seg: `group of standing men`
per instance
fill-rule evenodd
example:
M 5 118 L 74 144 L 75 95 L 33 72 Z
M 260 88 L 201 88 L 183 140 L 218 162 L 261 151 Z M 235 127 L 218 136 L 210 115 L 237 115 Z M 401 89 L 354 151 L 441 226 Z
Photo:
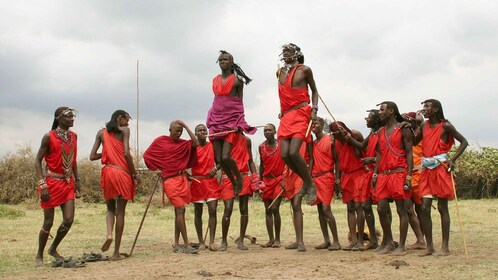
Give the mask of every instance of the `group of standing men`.
M 380 103 L 380 108 L 370 110 L 366 120 L 371 131 L 365 140 L 359 131 L 349 129 L 344 123 L 335 121 L 329 125 L 330 134 L 324 133 L 325 121 L 317 116 L 319 96 L 311 68 L 304 65 L 304 56 L 297 45 L 290 43 L 282 47 L 281 60 L 285 63 L 277 72 L 280 106 L 278 133 L 272 123 L 264 127 L 265 141 L 258 146 L 260 165 L 258 173 L 252 157 L 251 140 L 244 134 L 254 134 L 256 130 L 244 120 L 243 86 L 251 81 L 236 63 L 230 53 L 221 51 L 217 61 L 222 72 L 213 79 L 214 100 L 206 124 L 197 125 L 193 133 L 183 121 L 174 121 L 170 124 L 169 135 L 156 138 L 143 155 L 148 169 L 160 171 L 163 189 L 175 209 L 175 252 L 195 253 L 199 250 L 192 247 L 188 239 L 185 221 L 185 206 L 193 201 L 195 208 L 195 223 L 200 249 L 206 248 L 202 232 L 202 214 L 204 201 L 208 204 L 210 237 L 207 248 L 212 251 L 228 249 L 227 237 L 234 201 L 237 196 L 240 206 L 240 234 L 236 244 L 239 250 L 248 250 L 244 243 L 248 221 L 248 201 L 253 192 L 260 192 L 266 209 L 266 224 L 270 241 L 261 247 L 280 247 L 280 204 L 283 196 L 291 202 L 296 240 L 284 248 L 304 251 L 302 197 L 307 196 L 306 204 L 317 205 L 319 221 L 324 240 L 316 249 L 343 250 L 362 250 L 377 249 L 379 253 L 404 254 L 408 225 L 412 225 L 417 238 L 414 248 L 425 248 L 423 255 L 433 254 L 431 211 L 432 200 L 437 197 L 443 232 L 441 254 L 448 254 L 449 226 L 448 200 L 454 199 L 450 174 L 456 160 L 466 148 L 468 142 L 444 117 L 441 104 L 435 99 L 424 100 L 421 114 L 413 112 L 401 115 L 395 103 L 388 101 Z M 60 107 L 55 111 L 53 129 L 44 136 L 36 158 L 36 171 L 41 202 L 44 213 L 44 222 L 39 234 L 39 247 L 35 264 L 43 265 L 43 253 L 53 221 L 54 207 L 61 206 L 64 219 L 48 252 L 56 259 L 64 259 L 57 252 L 57 246 L 70 228 L 74 217 L 74 197 L 79 195 L 79 179 L 76 161 L 76 134 L 69 130 L 74 121 L 75 111 L 68 107 Z M 107 236 L 101 250 L 107 251 L 114 239 L 115 247 L 112 259 L 119 260 L 124 256 L 119 250 L 124 224 L 124 215 L 127 201 L 134 198 L 136 184 L 140 183 L 140 176 L 133 163 L 129 145 L 128 113 L 118 109 L 104 128 L 98 131 L 90 156 L 91 161 L 100 159 L 103 165 L 101 184 L 107 204 Z M 336 222 L 330 206 L 335 193 L 340 191 L 347 208 L 350 244 L 340 247 Z M 400 221 L 400 243 L 393 242 L 391 228 L 392 216 L 389 205 L 391 201 L 395 202 Z M 216 211 L 219 198 L 223 200 L 222 241 L 219 247 L 214 245 L 217 220 Z M 378 243 L 372 204 L 376 204 L 383 235 L 382 243 Z M 447 155 L 455 139 L 461 144 L 450 160 Z M 364 245 L 363 234 L 365 221 L 369 229 L 369 242 Z M 190 140 L 180 139 L 184 128 L 188 132 Z M 41 163 L 44 158 L 47 163 L 47 171 L 43 172 Z M 221 181 L 216 178 L 217 171 L 222 171 Z M 334 240 L 329 237 L 329 227 Z M 191 167 L 191 174 L 184 172 Z M 112 234 L 115 225 L 115 241 Z M 97 152 L 102 144 L 102 153 Z M 180 245 L 180 234 L 184 244 Z

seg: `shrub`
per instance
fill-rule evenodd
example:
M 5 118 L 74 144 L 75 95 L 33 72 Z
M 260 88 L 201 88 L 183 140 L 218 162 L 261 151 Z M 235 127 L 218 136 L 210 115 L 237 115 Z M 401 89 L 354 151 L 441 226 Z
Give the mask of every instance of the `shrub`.
M 31 147 L 27 146 L 19 146 L 18 150 L 16 154 L 6 154 L 0 161 L 0 202 L 5 203 L 16 204 L 23 201 L 28 198 L 37 196 L 36 184 L 35 167 L 34 169 L 35 157 Z

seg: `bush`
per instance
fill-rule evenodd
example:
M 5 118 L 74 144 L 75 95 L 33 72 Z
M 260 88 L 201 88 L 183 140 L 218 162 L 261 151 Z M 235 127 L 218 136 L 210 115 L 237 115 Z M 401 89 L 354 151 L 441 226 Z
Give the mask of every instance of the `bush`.
M 36 184 L 35 167 L 34 169 L 35 157 L 31 147 L 27 146 L 19 146 L 18 150 L 16 154 L 6 154 L 0 161 L 0 202 L 5 203 L 16 204 L 21 202 L 28 198 L 37 196 Z
M 457 169 L 455 173 L 455 178 L 457 186 L 457 193 L 459 198 L 490 198 L 498 196 L 498 149 L 489 147 L 483 147 L 478 150 L 474 149 L 467 149 L 460 157 L 457 161 Z M 455 146 L 449 154 L 454 154 L 456 147 Z

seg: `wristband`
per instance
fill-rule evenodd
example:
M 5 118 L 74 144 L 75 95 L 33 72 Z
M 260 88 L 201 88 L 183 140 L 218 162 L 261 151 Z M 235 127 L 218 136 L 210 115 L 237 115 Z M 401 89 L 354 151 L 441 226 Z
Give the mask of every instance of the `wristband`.
M 312 111 L 313 109 L 317 111 L 318 111 L 318 105 L 313 105 L 312 107 Z
M 378 174 L 377 173 L 373 173 L 372 178 L 377 178 L 378 176 Z
M 411 181 L 413 177 L 411 175 L 407 175 L 406 177 L 406 181 L 407 180 Z

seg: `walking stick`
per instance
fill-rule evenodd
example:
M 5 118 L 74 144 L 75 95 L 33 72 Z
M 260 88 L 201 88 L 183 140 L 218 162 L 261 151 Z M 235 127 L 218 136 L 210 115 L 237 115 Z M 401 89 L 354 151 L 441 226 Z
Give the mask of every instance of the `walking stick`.
M 306 131 L 305 138 L 307 138 L 310 132 L 310 129 L 313 122 L 313 120 L 310 120 Z
M 318 93 L 318 96 L 320 100 L 326 109 L 328 113 L 329 113 L 333 120 L 333 121 L 337 123 L 336 119 L 334 117 L 326 104 L 323 100 L 321 96 Z
M 464 249 L 467 261 L 468 260 L 469 260 L 468 256 L 468 252 L 466 240 L 464 233 L 462 220 L 458 203 L 458 200 L 454 178 L 453 170 L 449 170 L 451 178 L 452 184 L 455 200 L 455 202 L 460 228 L 461 233 L 464 245 Z M 441 160 L 437 159 L 444 167 L 448 170 L 448 166 L 443 162 Z
M 270 205 L 269 205 L 267 209 L 270 209 L 277 200 L 283 193 L 283 192 L 286 190 L 282 188 L 278 195 L 276 195 L 278 196 L 274 198 Z
M 149 200 L 145 210 L 141 221 L 136 235 L 130 252 L 129 256 L 131 256 L 133 252 L 139 235 L 144 221 L 149 208 L 154 194 L 157 188 L 160 176 L 158 173 L 158 177 L 155 183 L 154 189 L 153 190 L 149 198 Z

